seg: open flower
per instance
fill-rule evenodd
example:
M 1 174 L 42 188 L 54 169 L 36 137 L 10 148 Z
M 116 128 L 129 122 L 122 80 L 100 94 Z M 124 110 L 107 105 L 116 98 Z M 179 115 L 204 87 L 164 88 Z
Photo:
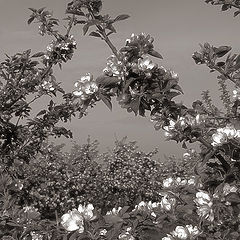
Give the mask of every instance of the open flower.
M 203 191 L 200 191 L 196 193 L 196 199 L 194 200 L 197 205 L 201 206 L 203 205 L 207 205 L 211 207 L 212 205 L 211 197 L 210 196 L 207 192 Z
M 163 180 L 163 186 L 164 188 L 168 188 L 172 186 L 174 183 L 174 182 L 173 178 L 169 177 L 171 178 L 166 178 L 168 179 Z
M 226 127 L 217 129 L 217 132 L 212 135 L 213 142 L 212 143 L 213 146 L 219 146 L 227 142 L 229 140 L 227 139 L 239 138 L 240 134 L 239 130 L 236 130 L 234 126 L 230 124 L 229 123 Z
M 171 211 L 173 207 L 174 207 L 176 203 L 176 199 L 174 198 L 169 198 L 166 194 L 161 200 L 160 205 L 163 210 L 167 211 Z
M 184 240 L 188 238 L 188 231 L 185 227 L 181 226 L 177 226 L 173 232 L 171 233 L 173 237 L 175 237 L 179 239 Z
M 192 225 L 186 225 L 186 227 L 192 239 L 193 238 L 194 238 L 200 234 L 200 231 L 197 226 L 193 227 Z
M 77 88 L 74 92 L 73 90 L 73 95 L 80 98 L 80 99 L 84 101 L 84 100 L 88 99 L 89 96 L 97 92 L 98 91 L 98 87 L 96 83 L 93 79 L 93 76 L 89 73 L 85 74 L 87 75 L 81 77 L 79 81 L 78 81 L 74 84 L 75 88 Z
M 110 211 L 107 212 L 106 215 L 118 215 L 122 208 L 123 207 L 117 207 L 119 208 L 114 208 Z
M 61 223 L 64 228 L 68 231 L 72 231 L 79 230 L 80 233 L 84 232 L 84 219 L 80 212 L 75 209 L 71 210 L 73 211 L 70 211 L 62 216 L 61 219 L 62 220 Z
M 226 142 L 227 141 L 227 137 L 224 133 L 218 132 L 212 135 L 213 142 L 211 144 L 214 146 L 219 146 Z
M 90 221 L 90 220 L 94 220 L 96 217 L 93 212 L 94 208 L 92 204 L 88 204 L 87 206 L 83 205 L 80 204 L 78 208 L 78 212 L 82 215 L 84 219 Z
M 207 192 L 203 191 L 200 191 L 196 193 L 196 199 L 194 201 L 196 204 L 198 209 L 197 210 L 197 214 L 201 217 L 205 217 L 203 218 L 210 220 L 208 221 L 212 221 L 214 220 L 214 216 L 213 211 L 211 207 L 212 207 L 213 203 L 210 196 Z
M 92 204 L 89 204 L 85 206 L 80 204 L 77 211 L 77 209 L 72 209 L 74 210 L 70 211 L 62 216 L 61 221 L 62 226 L 68 231 L 72 231 L 79 230 L 80 233 L 84 232 L 84 220 L 90 221 L 95 219 L 96 217 L 93 212 L 94 208 Z
M 162 238 L 162 240 L 174 240 L 174 238 L 170 235 L 168 234 L 167 236 Z
M 233 139 L 236 133 L 236 128 L 235 130 L 234 126 L 230 125 L 227 125 L 226 127 L 218 129 L 217 131 L 226 134 L 227 138 L 231 139 L 232 137 Z
M 170 72 L 172 79 L 179 79 L 179 78 L 178 74 L 173 71 L 170 71 Z
M 210 221 L 213 221 L 214 220 L 214 216 L 213 211 L 208 205 L 202 205 L 204 206 L 199 206 L 197 210 L 197 214 L 201 217 L 202 217 Z
M 55 89 L 53 86 L 53 84 L 51 82 L 44 80 L 42 84 L 41 83 L 42 89 L 43 89 L 47 91 L 54 91 Z
M 143 58 L 139 58 L 138 60 L 138 63 L 133 65 L 132 67 L 134 72 L 138 72 L 137 73 L 140 71 L 145 72 L 147 75 L 147 77 L 151 77 L 151 72 L 156 66 L 157 68 L 157 64 L 153 63 L 152 60 L 151 60 L 147 57 Z
M 240 100 L 240 89 L 238 88 L 237 88 L 233 90 L 233 98 L 236 102 L 236 100 Z
M 226 196 L 231 193 L 236 193 L 238 189 L 236 186 L 231 186 L 230 184 L 226 183 L 225 184 L 223 188 L 223 194 Z
M 123 59 L 121 60 L 118 59 L 115 55 L 111 55 L 107 60 L 107 67 L 102 71 L 107 75 L 117 77 L 123 80 L 128 74 L 127 68 L 126 65 L 127 65 Z
M 102 229 L 99 233 L 100 236 L 105 236 L 107 234 L 107 230 L 106 229 Z
M 131 233 L 132 228 L 130 227 L 129 227 L 124 231 L 126 232 L 121 233 L 118 238 L 120 240 L 134 240 L 135 238 L 131 235 L 130 231 Z

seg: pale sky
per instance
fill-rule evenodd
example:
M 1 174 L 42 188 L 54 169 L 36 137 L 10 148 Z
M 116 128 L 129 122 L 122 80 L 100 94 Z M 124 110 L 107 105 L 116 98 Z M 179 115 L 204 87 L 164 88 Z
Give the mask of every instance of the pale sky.
M 177 98 L 182 101 L 189 106 L 194 100 L 199 99 L 202 91 L 209 89 L 216 100 L 218 95 L 215 74 L 210 74 L 206 67 L 196 65 L 191 57 L 192 53 L 200 48 L 198 44 L 208 41 L 211 45 L 232 45 L 234 53 L 240 53 L 239 40 L 239 17 L 233 18 L 233 12 L 222 13 L 219 8 L 205 4 L 203 0 L 104 0 L 103 12 L 114 16 L 125 13 L 131 15 L 130 19 L 117 24 L 118 33 L 111 38 L 118 48 L 124 45 L 125 40 L 133 33 L 137 34 L 143 32 L 150 34 L 155 38 L 155 49 L 163 55 L 163 60 L 154 59 L 157 63 L 173 70 L 180 75 L 180 84 L 185 92 L 184 96 Z M 115 103 L 111 113 L 103 103 L 99 103 L 95 108 L 90 110 L 88 116 L 83 119 L 74 119 L 69 126 L 73 131 L 75 140 L 84 143 L 88 135 L 100 141 L 101 145 L 100 150 L 105 152 L 108 146 L 112 146 L 116 136 L 121 138 L 127 135 L 131 141 L 137 140 L 141 149 L 148 151 L 158 146 L 160 152 L 158 156 L 161 158 L 165 155 L 182 154 L 183 150 L 173 142 L 166 142 L 161 131 L 155 131 L 153 125 L 148 118 L 136 117 L 122 109 Z M 67 1 L 59 0 L 0 0 L 0 60 L 4 60 L 4 53 L 12 55 L 18 51 L 22 51 L 30 48 L 36 51 L 44 51 L 50 40 L 37 34 L 37 25 L 28 26 L 26 22 L 30 13 L 29 7 L 35 8 L 46 7 L 54 12 L 55 17 L 63 18 Z M 105 66 L 105 60 L 111 53 L 103 41 L 83 35 L 80 27 L 73 32 L 78 44 L 74 58 L 63 66 L 62 72 L 56 67 L 55 74 L 58 79 L 68 91 L 72 89 L 74 82 L 82 75 L 88 72 L 92 73 L 97 77 Z M 60 141 L 70 144 L 70 140 L 62 139 Z

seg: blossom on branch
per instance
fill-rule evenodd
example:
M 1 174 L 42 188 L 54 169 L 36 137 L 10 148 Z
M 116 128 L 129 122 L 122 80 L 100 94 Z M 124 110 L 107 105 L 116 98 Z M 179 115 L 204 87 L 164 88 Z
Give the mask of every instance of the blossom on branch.
M 73 91 L 73 94 L 74 96 L 79 98 L 84 101 L 84 100 L 88 99 L 88 97 L 92 95 L 98 91 L 98 87 L 96 83 L 93 79 L 93 76 L 89 73 L 85 74 L 87 75 L 81 77 L 79 81 L 77 81 L 74 85 L 77 90 Z

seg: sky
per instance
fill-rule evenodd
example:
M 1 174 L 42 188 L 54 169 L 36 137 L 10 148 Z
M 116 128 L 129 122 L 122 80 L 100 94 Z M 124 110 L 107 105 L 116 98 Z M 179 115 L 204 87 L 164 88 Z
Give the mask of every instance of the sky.
M 149 34 L 154 37 L 155 49 L 163 55 L 163 60 L 154 59 L 158 64 L 171 69 L 178 73 L 180 78 L 180 84 L 185 94 L 177 99 L 182 102 L 189 107 L 193 101 L 201 98 L 201 91 L 209 89 L 216 103 L 219 103 L 216 75 L 203 66 L 196 65 L 192 59 L 192 53 L 199 49 L 199 43 L 208 42 L 214 46 L 227 45 L 232 46 L 234 53 L 240 53 L 239 40 L 239 18 L 233 18 L 233 12 L 221 12 L 219 8 L 208 5 L 201 0 L 103 0 L 103 12 L 115 16 L 125 13 L 131 16 L 128 20 L 120 22 L 116 25 L 118 33 L 112 36 L 113 43 L 119 48 L 124 45 L 126 39 L 133 33 L 137 34 L 143 32 Z M 88 116 L 80 120 L 76 118 L 67 126 L 73 131 L 75 142 L 84 143 L 89 135 L 100 142 L 100 150 L 105 151 L 112 146 L 115 140 L 127 136 L 130 141 L 136 141 L 142 150 L 149 151 L 157 147 L 159 151 L 158 158 L 163 159 L 165 155 L 181 155 L 184 151 L 174 142 L 166 142 L 161 131 L 155 131 L 153 125 L 148 118 L 136 117 L 132 114 L 127 113 L 125 109 L 121 109 L 115 101 L 111 113 L 103 103 L 99 103 L 94 109 L 90 109 Z M 29 7 L 37 9 L 43 7 L 53 11 L 54 15 L 60 19 L 64 18 L 65 7 L 68 1 L 60 0 L 0 0 L 0 60 L 4 59 L 5 52 L 10 55 L 27 49 L 31 49 L 36 52 L 45 50 L 51 39 L 37 35 L 37 25 L 28 26 L 26 22 L 30 13 Z M 90 72 L 97 77 L 105 66 L 106 58 L 112 54 L 103 41 L 82 34 L 81 25 L 72 32 L 79 44 L 72 60 L 63 66 L 62 71 L 55 69 L 55 75 L 67 91 L 71 91 L 76 80 L 86 73 Z M 33 107 L 36 112 L 50 99 L 45 99 L 41 104 Z M 63 142 L 70 146 L 71 140 L 61 138 L 57 142 Z

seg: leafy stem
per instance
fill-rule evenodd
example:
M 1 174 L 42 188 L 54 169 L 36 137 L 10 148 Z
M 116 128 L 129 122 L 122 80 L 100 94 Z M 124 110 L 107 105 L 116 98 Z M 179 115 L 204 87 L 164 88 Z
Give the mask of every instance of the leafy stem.
M 110 48 L 115 56 L 118 58 L 119 58 L 118 52 L 116 48 L 111 41 L 107 35 L 105 29 L 100 26 L 99 24 L 95 24 L 100 34 L 102 35 L 103 39 Z M 91 17 L 92 17 L 92 20 L 96 20 L 95 15 L 93 13 L 91 9 L 88 9 L 89 12 Z

